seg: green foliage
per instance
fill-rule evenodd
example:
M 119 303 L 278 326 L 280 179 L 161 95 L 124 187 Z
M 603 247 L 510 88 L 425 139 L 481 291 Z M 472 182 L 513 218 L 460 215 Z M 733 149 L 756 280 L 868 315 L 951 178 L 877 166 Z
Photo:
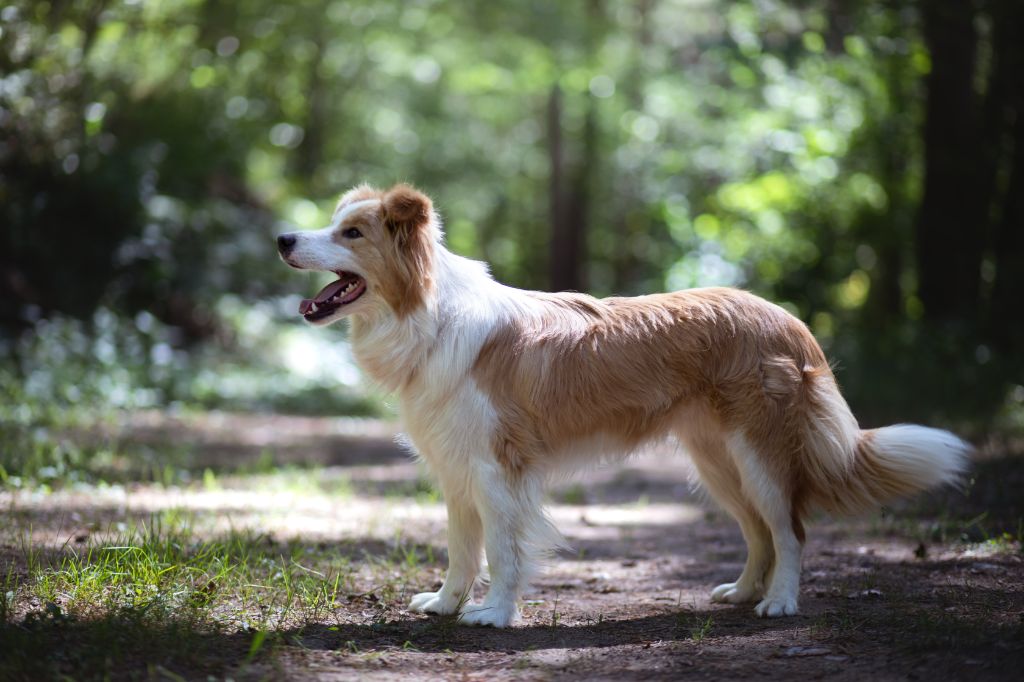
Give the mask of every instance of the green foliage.
M 0 675 L 7 679 L 49 678 L 63 671 L 92 679 L 112 675 L 112 661 L 127 661 L 136 656 L 150 664 L 202 667 L 225 653 L 206 643 L 215 639 L 241 653 L 248 650 L 248 661 L 261 653 L 268 630 L 323 620 L 346 595 L 355 593 L 356 574 L 347 557 L 312 556 L 303 546 L 277 546 L 265 537 L 237 532 L 213 541 L 194 538 L 188 519 L 171 511 L 137 527 L 103 533 L 95 541 L 66 550 L 62 556 L 28 561 L 28 578 L 17 585 L 9 577 L 3 588 L 11 605 L 45 604 L 41 609 L 32 608 L 15 624 L 9 611 L 0 622 L 0 634 L 11 648 L 0 664 Z M 51 656 L 47 647 L 60 649 L 60 656 Z M 305 567 L 314 560 L 323 571 Z
M 638 293 L 668 285 L 750 284 L 771 292 L 791 270 L 804 270 L 821 261 L 821 233 L 848 234 L 859 213 L 886 209 L 887 196 L 877 163 L 856 152 L 858 132 L 876 115 L 917 116 L 916 109 L 891 112 L 883 65 L 896 53 L 921 49 L 913 35 L 886 36 L 906 29 L 887 11 L 863 18 L 865 35 L 848 35 L 842 46 L 826 46 L 820 32 L 828 23 L 818 7 L 799 11 L 774 2 L 691 5 L 664 3 L 638 8 L 602 6 L 477 7 L 463 3 L 351 3 L 265 8 L 255 5 L 214 10 L 192 1 L 150 7 L 115 5 L 101 15 L 92 38 L 73 25 L 77 17 L 13 11 L 11 28 L 26 29 L 43 44 L 45 20 L 59 23 L 61 40 L 46 44 L 46 65 L 21 59 L 24 76 L 44 91 L 50 71 L 73 65 L 92 80 L 82 145 L 104 136 L 117 140 L 107 156 L 148 159 L 130 174 L 151 177 L 139 206 L 151 234 L 136 258 L 153 267 L 187 269 L 192 288 L 210 288 L 207 259 L 192 251 L 198 242 L 245 246 L 236 196 L 220 219 L 209 205 L 212 182 L 255 186 L 287 220 L 311 226 L 323 219 L 332 195 L 353 183 L 411 178 L 435 193 L 449 221 L 449 239 L 456 249 L 489 258 L 500 276 L 517 284 L 543 286 L 536 256 L 545 257 L 548 166 L 545 148 L 545 110 L 552 87 L 565 96 L 565 127 L 573 138 L 594 109 L 600 149 L 594 183 L 589 261 L 591 286 L 597 293 Z M 82 113 L 64 110 L 66 138 L 47 141 L 64 152 L 62 169 L 73 149 L 72 122 Z M 68 108 L 66 96 L 17 98 L 28 118 L 45 102 Z M 835 284 L 851 272 L 850 260 L 832 274 Z M 148 59 L 158 43 L 174 46 Z M 802 310 L 812 302 L 794 295 Z M 574 138 L 568 154 L 581 153 Z
M 65 484 L 97 478 L 119 478 L 120 445 L 112 438 L 83 438 L 83 434 L 113 419 L 118 411 L 169 406 L 179 409 L 219 409 L 324 415 L 329 414 L 378 415 L 383 411 L 379 401 L 356 386 L 358 375 L 346 348 L 336 337 L 275 324 L 273 306 L 244 306 L 236 300 L 224 298 L 218 311 L 226 339 L 189 349 L 175 348 L 175 330 L 144 311 L 129 319 L 101 307 L 87 323 L 64 315 L 38 321 L 32 334 L 22 335 L 9 354 L 17 363 L 0 364 L 0 485 L 17 487 L 28 481 Z M 133 453 L 137 466 L 152 465 L 145 475 L 159 478 L 164 465 L 174 461 L 164 452 L 159 463 Z M 327 366 L 310 363 L 316 357 Z
M 448 242 L 459 253 L 488 260 L 498 278 L 519 287 L 548 287 L 556 150 L 585 219 L 584 285 L 595 294 L 633 294 L 691 286 L 734 284 L 766 295 L 807 320 L 837 363 L 857 409 L 875 408 L 879 419 L 987 417 L 1022 385 L 1020 360 L 991 351 L 970 320 L 955 328 L 924 323 L 917 279 L 914 222 L 922 192 L 924 79 L 933 67 L 917 10 L 871 0 L 843 5 L 814 1 L 587 3 L 326 0 L 312 4 L 173 2 L 52 3 L 14 2 L 0 12 L 0 285 L 0 322 L 19 362 L 13 381 L 50 385 L 50 393 L 81 391 L 80 403 L 118 407 L 167 404 L 300 410 L 366 409 L 360 396 L 334 401 L 337 385 L 265 369 L 267 356 L 223 341 L 237 328 L 233 310 L 264 305 L 276 326 L 310 283 L 275 263 L 272 235 L 279 230 L 324 225 L 336 194 L 356 182 L 414 181 L 434 196 L 445 218 Z M 101 324 L 86 323 L 76 344 L 114 343 L 118 358 L 93 369 L 37 348 L 33 336 L 52 338 L 66 318 L 94 320 L 96 313 L 115 316 L 122 339 L 112 342 Z M 984 387 L 964 409 L 955 396 L 978 384 Z M 40 351 L 57 364 L 30 368 Z M 891 382 L 892 367 L 912 381 Z M 992 284 L 992 260 L 980 273 Z M 954 373 L 930 371 L 936 365 L 957 367 Z M 161 336 L 137 328 L 141 319 Z

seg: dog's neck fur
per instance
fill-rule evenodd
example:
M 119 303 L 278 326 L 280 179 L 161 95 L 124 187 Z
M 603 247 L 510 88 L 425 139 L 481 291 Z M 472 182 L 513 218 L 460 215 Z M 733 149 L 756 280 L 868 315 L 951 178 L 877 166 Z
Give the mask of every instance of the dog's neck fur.
M 422 306 L 401 318 L 385 305 L 351 317 L 351 339 L 354 356 L 364 371 L 385 390 L 403 392 L 421 381 L 449 382 L 458 377 L 465 377 L 476 354 L 490 330 L 502 316 L 502 303 L 510 298 L 500 292 L 516 291 L 493 281 L 485 264 L 450 253 L 440 242 L 435 242 L 432 274 L 436 285 Z M 437 355 L 442 355 L 440 372 L 429 372 Z

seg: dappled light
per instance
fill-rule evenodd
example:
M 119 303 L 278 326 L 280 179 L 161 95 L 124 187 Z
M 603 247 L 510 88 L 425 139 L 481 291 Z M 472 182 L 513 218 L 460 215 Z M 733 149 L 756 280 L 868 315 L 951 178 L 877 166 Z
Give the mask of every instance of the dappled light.
M 1013 679 L 1024 660 L 1024 457 L 1024 95 L 1024 4 L 1016 0 L 594 0 L 584 1 L 327 0 L 285 3 L 196 0 L 0 1 L 0 679 L 539 679 L 678 678 Z M 698 491 L 694 465 L 673 441 L 551 482 L 548 513 L 566 541 L 523 595 L 520 625 L 500 632 L 406 610 L 414 594 L 439 590 L 448 564 L 446 499 L 403 435 L 398 396 L 372 383 L 356 361 L 352 326 L 309 326 L 297 312 L 340 273 L 300 271 L 281 262 L 275 239 L 331 226 L 339 195 L 362 182 L 383 189 L 404 181 L 430 195 L 449 251 L 485 262 L 496 280 L 515 288 L 625 297 L 717 285 L 751 290 L 803 321 L 821 345 L 861 428 L 915 421 L 955 432 L 979 447 L 960 488 L 933 492 L 859 518 L 815 518 L 804 545 L 799 617 L 759 620 L 750 604 L 712 603 L 710 591 L 744 571 L 746 542 L 735 522 Z
M 92 647 L 127 648 L 168 669 L 191 675 L 228 669 L 243 679 L 261 677 L 281 654 L 293 674 L 325 664 L 365 674 L 397 668 L 415 676 L 437 666 L 450 671 L 454 651 L 470 666 L 510 665 L 534 673 L 594 675 L 638 647 L 645 652 L 627 671 L 686 671 L 698 656 L 705 669 L 738 674 L 773 661 L 788 673 L 836 672 L 868 651 L 914 662 L 950 650 L 949 664 L 966 673 L 984 665 L 970 658 L 986 641 L 1012 641 L 1020 595 L 1007 581 L 1019 575 L 1019 542 L 993 533 L 1004 521 L 955 515 L 954 509 L 993 498 L 987 488 L 1007 479 L 1008 460 L 979 469 L 976 493 L 933 496 L 896 514 L 842 522 L 818 521 L 805 555 L 804 617 L 796 621 L 752 620 L 747 608 L 709 603 L 708 587 L 734 575 L 743 563 L 742 539 L 730 519 L 695 498 L 684 459 L 674 448 L 660 448 L 615 469 L 599 469 L 553 489 L 550 510 L 568 545 L 524 597 L 525 626 L 498 635 L 403 611 L 409 593 L 440 583 L 445 563 L 445 512 L 442 500 L 422 478 L 422 471 L 398 452 L 376 464 L 350 463 L 308 468 L 254 465 L 205 471 L 193 485 L 109 485 L 98 489 L 72 488 L 48 494 L 15 489 L 0 493 L 8 517 L 0 537 L 0 553 L 9 566 L 7 618 L 24 620 L 14 639 L 31 651 L 62 637 L 64 655 L 98 674 L 108 668 Z M 947 510 L 939 521 L 926 510 L 931 504 Z M 37 614 L 26 599 L 38 599 L 47 606 Z M 1007 507 L 1007 519 L 1022 512 L 1018 502 Z M 118 626 L 133 628 L 131 637 L 111 633 Z M 18 670 L 43 670 L 27 659 Z

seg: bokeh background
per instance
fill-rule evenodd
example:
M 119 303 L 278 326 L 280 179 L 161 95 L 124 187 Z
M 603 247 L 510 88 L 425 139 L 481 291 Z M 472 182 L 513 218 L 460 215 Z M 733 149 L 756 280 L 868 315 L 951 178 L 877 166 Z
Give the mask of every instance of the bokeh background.
M 389 401 L 364 383 L 347 350 L 344 327 L 309 330 L 295 314 L 298 300 L 323 282 L 279 264 L 272 237 L 280 231 L 324 226 L 338 194 L 355 183 L 413 182 L 433 197 L 443 217 L 451 250 L 490 262 L 497 278 L 514 286 L 625 295 L 705 285 L 739 285 L 780 303 L 809 324 L 836 365 L 839 380 L 864 425 L 920 419 L 972 435 L 1024 433 L 1024 5 L 1017 0 L 844 0 L 316 1 L 297 3 L 208 0 L 52 2 L 9 3 L 0 9 L 0 475 L 5 486 L 110 475 L 125 464 L 116 441 L 82 436 L 130 411 L 212 411 L 389 416 Z M 155 458 L 147 471 L 168 477 Z

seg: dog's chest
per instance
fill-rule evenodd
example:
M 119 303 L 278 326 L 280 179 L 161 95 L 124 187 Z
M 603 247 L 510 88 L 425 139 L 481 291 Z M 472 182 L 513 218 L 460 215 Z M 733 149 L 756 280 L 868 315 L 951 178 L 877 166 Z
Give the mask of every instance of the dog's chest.
M 448 469 L 465 469 L 471 460 L 480 458 L 491 448 L 497 419 L 492 404 L 467 374 L 444 374 L 431 376 L 431 372 L 427 371 L 399 392 L 399 410 L 404 430 L 409 436 L 417 451 L 435 473 L 443 476 Z

